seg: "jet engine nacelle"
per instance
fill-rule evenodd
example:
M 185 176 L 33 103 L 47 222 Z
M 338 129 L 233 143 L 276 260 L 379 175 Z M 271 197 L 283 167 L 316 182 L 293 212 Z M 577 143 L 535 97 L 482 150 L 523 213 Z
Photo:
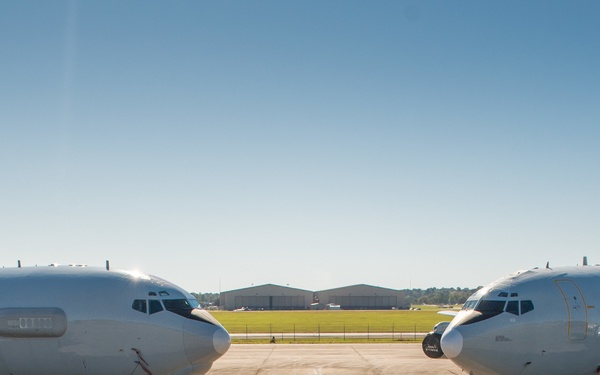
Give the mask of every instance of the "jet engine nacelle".
M 440 322 L 435 325 L 433 331 L 429 332 L 425 337 L 422 342 L 422 347 L 423 351 L 428 357 L 436 359 L 444 356 L 444 354 L 440 343 L 442 334 L 448 326 L 450 322 Z

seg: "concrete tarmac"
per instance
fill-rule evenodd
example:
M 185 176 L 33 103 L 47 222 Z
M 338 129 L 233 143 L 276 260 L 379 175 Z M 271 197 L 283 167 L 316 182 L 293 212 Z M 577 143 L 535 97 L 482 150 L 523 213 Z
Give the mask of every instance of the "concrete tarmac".
M 215 362 L 207 375 L 273 375 L 277 374 L 294 375 L 367 375 L 393 375 L 463 374 L 460 368 L 447 359 L 430 359 L 422 352 L 421 344 L 403 343 L 377 344 L 233 344 L 226 354 Z

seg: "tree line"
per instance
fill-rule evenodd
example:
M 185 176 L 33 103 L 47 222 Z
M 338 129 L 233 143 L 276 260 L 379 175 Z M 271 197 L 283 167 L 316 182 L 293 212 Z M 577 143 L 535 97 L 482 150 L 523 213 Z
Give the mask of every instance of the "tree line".
M 218 293 L 197 293 L 191 292 L 192 296 L 194 296 L 199 303 L 205 308 L 209 306 L 220 306 L 220 294 Z
M 422 289 L 407 289 L 403 290 L 406 294 L 406 302 L 412 305 L 419 304 L 446 305 L 461 305 L 474 293 L 482 287 L 479 287 L 475 289 L 463 288 L 437 288 Z

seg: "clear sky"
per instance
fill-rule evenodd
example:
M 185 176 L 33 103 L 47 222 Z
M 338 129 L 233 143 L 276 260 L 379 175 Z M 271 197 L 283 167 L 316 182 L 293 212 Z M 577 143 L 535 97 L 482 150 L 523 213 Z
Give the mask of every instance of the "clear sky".
M 0 266 L 77 263 L 102 266 L 107 258 L 114 268 L 136 269 L 160 276 L 194 292 L 213 292 L 269 283 L 316 290 L 363 283 L 391 288 L 478 287 L 513 271 L 537 266 L 581 264 L 582 255 L 600 264 L 600 1 L 147 1 L 0 1 Z

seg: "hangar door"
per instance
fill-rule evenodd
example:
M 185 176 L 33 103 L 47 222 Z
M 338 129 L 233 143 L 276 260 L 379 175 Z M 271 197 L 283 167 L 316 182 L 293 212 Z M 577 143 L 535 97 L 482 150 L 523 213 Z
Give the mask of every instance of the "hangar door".
M 235 308 L 246 307 L 257 310 L 263 309 L 264 310 L 301 310 L 306 308 L 305 300 L 305 296 L 235 296 Z
M 362 309 L 377 310 L 390 309 L 397 306 L 397 296 L 331 296 L 329 299 L 329 303 L 334 303 L 340 305 L 342 309 Z

